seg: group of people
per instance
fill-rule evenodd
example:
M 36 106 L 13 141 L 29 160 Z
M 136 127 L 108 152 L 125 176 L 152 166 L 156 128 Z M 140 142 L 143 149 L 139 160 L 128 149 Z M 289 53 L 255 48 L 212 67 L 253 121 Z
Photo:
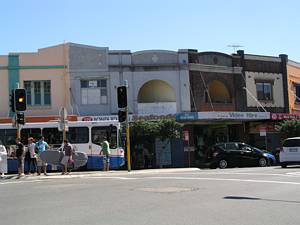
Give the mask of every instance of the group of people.
M 17 161 L 18 177 L 25 176 L 24 169 L 25 163 L 27 168 L 27 175 L 34 174 L 40 175 L 42 171 L 47 176 L 47 163 L 41 159 L 40 154 L 46 150 L 50 149 L 49 144 L 45 141 L 43 136 L 41 136 L 38 141 L 34 142 L 34 138 L 30 137 L 28 139 L 28 144 L 26 150 L 24 145 L 18 137 L 16 140 L 16 149 L 15 154 Z M 68 170 L 70 164 L 74 164 L 74 149 L 72 145 L 67 141 L 69 140 L 64 140 L 61 150 L 65 153 L 60 163 L 63 166 L 62 171 L 62 175 L 71 173 Z M 103 171 L 109 171 L 110 163 L 110 149 L 108 140 L 105 137 L 102 143 L 100 154 L 103 156 Z M 0 145 L 0 172 L 2 179 L 7 172 L 7 153 L 4 145 Z
M 24 145 L 18 137 L 16 140 L 16 155 L 17 161 L 18 175 L 19 177 L 24 176 L 24 161 L 26 162 L 28 170 L 28 174 L 33 173 L 31 174 L 37 173 L 37 175 L 40 175 L 42 171 L 46 176 L 47 174 L 47 163 L 43 161 L 40 157 L 40 154 L 46 150 L 50 148 L 47 142 L 45 142 L 44 137 L 40 137 L 38 141 L 34 143 L 34 139 L 31 137 L 28 138 L 28 144 L 27 149 L 25 152 L 25 147 Z

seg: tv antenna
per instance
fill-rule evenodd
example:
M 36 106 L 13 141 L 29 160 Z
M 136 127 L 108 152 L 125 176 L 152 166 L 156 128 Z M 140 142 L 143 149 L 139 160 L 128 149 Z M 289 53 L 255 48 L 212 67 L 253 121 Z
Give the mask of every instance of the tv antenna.
M 235 53 L 237 48 L 243 47 L 245 47 L 238 44 L 233 44 L 231 45 L 226 46 L 232 48 L 233 48 L 234 53 Z

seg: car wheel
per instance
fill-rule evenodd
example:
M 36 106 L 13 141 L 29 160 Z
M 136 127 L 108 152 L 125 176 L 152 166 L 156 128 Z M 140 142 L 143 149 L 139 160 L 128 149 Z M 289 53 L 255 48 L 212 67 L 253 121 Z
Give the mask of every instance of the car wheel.
M 259 161 L 259 165 L 260 167 L 264 167 L 267 166 L 268 162 L 267 162 L 266 158 L 260 158 Z
M 228 164 L 227 160 L 223 159 L 221 159 L 218 164 L 218 165 L 220 169 L 224 169 L 227 168 Z
M 281 163 L 281 167 L 284 168 L 288 167 L 287 166 L 287 164 L 285 163 Z

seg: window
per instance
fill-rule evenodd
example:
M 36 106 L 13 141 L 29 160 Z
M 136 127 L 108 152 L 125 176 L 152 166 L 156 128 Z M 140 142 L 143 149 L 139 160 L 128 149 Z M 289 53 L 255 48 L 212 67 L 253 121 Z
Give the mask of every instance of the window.
M 38 139 L 41 135 L 41 129 L 39 128 L 23 128 L 21 131 L 21 141 L 22 143 L 27 145 L 28 143 L 28 139 L 29 137 L 33 137 L 35 140 L 39 140 Z
M 24 88 L 26 89 L 27 101 L 27 105 L 36 106 L 51 105 L 51 81 L 49 80 L 47 81 L 24 81 Z
M 50 145 L 54 145 L 56 147 L 60 147 L 62 145 L 63 141 L 63 133 L 56 128 L 45 128 L 42 130 L 42 134 L 44 137 L 46 142 Z
M 84 104 L 106 104 L 108 103 L 107 90 L 107 80 L 105 79 L 101 79 L 99 80 L 81 80 L 81 103 Z
M 257 99 L 260 100 L 266 100 L 268 101 L 273 100 L 273 84 L 269 82 L 258 82 L 256 83 L 257 95 Z
M 103 137 L 107 137 L 108 140 L 110 144 L 110 148 L 116 148 L 117 146 L 117 128 L 114 126 L 109 126 L 105 127 L 92 127 L 92 143 L 99 145 L 103 142 Z
M 296 94 L 295 98 L 295 102 L 300 103 L 300 84 L 295 84 L 295 96 Z
M 238 150 L 238 145 L 235 143 L 227 143 L 226 145 L 226 149 L 229 150 Z
M 88 143 L 89 141 L 89 131 L 88 127 L 69 127 L 69 131 L 67 132 L 67 136 L 70 143 Z
M 15 129 L 1 129 L 0 132 L 0 144 L 6 145 L 6 146 L 10 145 L 14 145 L 16 144 L 15 139 L 16 141 L 16 136 L 17 130 Z

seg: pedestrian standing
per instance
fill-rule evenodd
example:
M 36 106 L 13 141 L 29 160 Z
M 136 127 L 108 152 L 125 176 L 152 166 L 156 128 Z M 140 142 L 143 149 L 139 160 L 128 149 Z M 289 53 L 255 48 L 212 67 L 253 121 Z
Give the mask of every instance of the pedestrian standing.
M 31 137 L 29 138 L 28 139 L 28 143 L 27 150 L 29 153 L 29 158 L 28 171 L 33 174 L 35 174 L 37 171 L 37 155 L 35 151 L 36 151 L 35 143 L 33 141 L 35 140 Z
M 0 145 L 0 168 L 1 178 L 4 178 L 5 174 L 6 172 L 7 174 L 7 153 L 6 149 L 4 145 Z
M 22 144 L 20 138 L 17 138 L 16 141 L 16 153 L 17 161 L 18 175 L 19 179 L 21 176 L 24 176 L 24 147 L 23 142 Z
M 109 143 L 106 137 L 104 137 L 103 140 L 102 144 L 102 148 L 100 152 L 100 155 L 103 155 L 103 171 L 109 171 L 110 157 L 110 148 Z
M 67 174 L 68 172 L 68 165 L 72 165 L 74 161 L 73 160 L 73 155 L 74 151 L 73 150 L 73 146 L 67 141 L 69 140 L 64 140 L 63 149 L 62 147 L 64 154 L 64 155 L 62 159 L 61 163 L 64 167 L 64 169 L 62 173 L 62 175 Z
M 47 169 L 46 171 L 47 165 L 47 163 L 41 160 L 40 155 L 41 153 L 45 151 L 45 150 L 50 148 L 47 142 L 44 141 L 44 137 L 42 135 L 40 138 L 37 143 L 36 141 L 35 147 L 37 152 L 37 165 L 38 175 L 42 174 L 41 173 L 42 168 L 45 176 L 46 174 L 47 176 Z

